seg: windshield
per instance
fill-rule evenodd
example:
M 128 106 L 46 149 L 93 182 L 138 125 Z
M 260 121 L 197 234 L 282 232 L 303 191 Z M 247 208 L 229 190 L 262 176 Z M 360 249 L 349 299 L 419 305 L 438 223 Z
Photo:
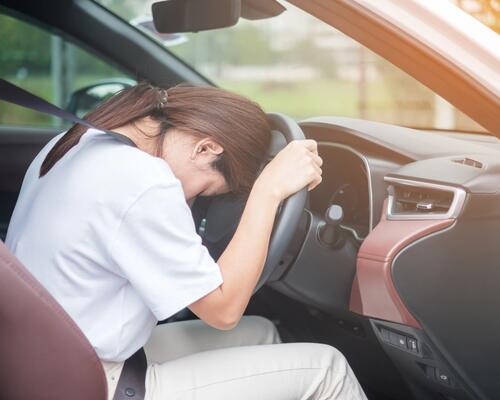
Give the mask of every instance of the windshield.
M 274 18 L 257 21 L 242 20 L 234 27 L 197 33 L 162 35 L 155 32 L 151 19 L 151 1 L 98 0 L 98 2 L 159 42 L 167 49 L 220 87 L 239 93 L 256 101 L 267 111 L 279 111 L 298 119 L 319 116 L 338 116 L 358 118 L 429 130 L 484 131 L 483 128 L 442 98 L 401 70 L 334 28 L 288 3 L 284 3 L 287 9 L 284 13 Z

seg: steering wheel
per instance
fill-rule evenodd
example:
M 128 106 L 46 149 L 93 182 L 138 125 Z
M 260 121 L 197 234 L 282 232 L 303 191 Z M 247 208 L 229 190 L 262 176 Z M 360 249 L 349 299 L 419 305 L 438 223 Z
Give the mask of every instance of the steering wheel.
M 299 224 L 307 199 L 307 188 L 304 188 L 283 201 L 279 212 L 276 218 L 270 240 L 267 257 L 259 280 L 254 290 L 254 293 L 262 287 L 270 277 L 277 266 L 278 266 L 291 242 Z M 272 129 L 278 131 L 284 136 L 287 144 L 294 140 L 301 140 L 305 139 L 304 133 L 296 121 L 286 115 L 279 113 L 268 113 L 268 119 Z

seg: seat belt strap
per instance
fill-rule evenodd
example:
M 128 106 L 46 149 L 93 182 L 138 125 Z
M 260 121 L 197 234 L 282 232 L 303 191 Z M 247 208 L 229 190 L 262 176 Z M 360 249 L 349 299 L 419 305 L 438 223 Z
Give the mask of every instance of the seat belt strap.
M 100 128 L 89 122 L 82 119 L 67 111 L 60 108 L 37 96 L 1 78 L 0 79 L 0 100 L 2 100 L 26 108 L 46 114 L 54 116 L 61 119 L 66 120 L 92 128 L 106 133 L 114 137 L 118 140 L 129 145 L 135 146 L 134 142 L 126 136 L 112 131 Z
M 145 386 L 147 367 L 147 360 L 144 349 L 141 348 L 125 361 L 121 374 L 118 381 L 113 400 L 129 400 L 133 397 L 133 400 L 143 400 L 145 397 Z

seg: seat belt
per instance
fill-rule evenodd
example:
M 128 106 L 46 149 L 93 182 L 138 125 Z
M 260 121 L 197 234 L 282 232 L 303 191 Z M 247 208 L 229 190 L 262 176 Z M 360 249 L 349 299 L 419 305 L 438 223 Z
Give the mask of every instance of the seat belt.
M 106 133 L 114 137 L 118 140 L 129 145 L 135 146 L 135 144 L 131 139 L 124 135 L 108 130 L 100 128 L 89 122 L 82 119 L 67 111 L 60 108 L 37 96 L 1 78 L 0 79 L 0 100 L 2 100 L 26 108 L 56 117 L 61 119 L 66 120 L 92 128 Z

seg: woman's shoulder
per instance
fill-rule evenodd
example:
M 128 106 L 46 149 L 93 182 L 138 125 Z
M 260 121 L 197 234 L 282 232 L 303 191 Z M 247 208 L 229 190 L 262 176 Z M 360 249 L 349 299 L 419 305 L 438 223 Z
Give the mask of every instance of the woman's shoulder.
M 99 146 L 95 150 L 95 156 L 102 159 L 100 163 L 108 172 L 124 179 L 132 179 L 131 183 L 137 181 L 150 184 L 166 184 L 175 183 L 177 179 L 166 161 L 158 157 L 153 156 L 138 148 L 133 145 L 121 142 L 114 138 L 104 136 Z
M 68 163 L 60 166 L 69 168 L 65 177 L 73 178 L 65 187 L 72 192 L 71 198 L 76 197 L 80 204 L 86 204 L 94 210 L 106 216 L 108 212 L 121 219 L 130 208 L 145 196 L 157 198 L 162 197 L 178 200 L 179 204 L 183 202 L 184 196 L 181 184 L 165 161 L 157 157 L 152 156 L 134 146 L 103 136 L 84 142 L 73 158 L 68 158 Z M 154 208 L 148 211 L 154 212 Z

